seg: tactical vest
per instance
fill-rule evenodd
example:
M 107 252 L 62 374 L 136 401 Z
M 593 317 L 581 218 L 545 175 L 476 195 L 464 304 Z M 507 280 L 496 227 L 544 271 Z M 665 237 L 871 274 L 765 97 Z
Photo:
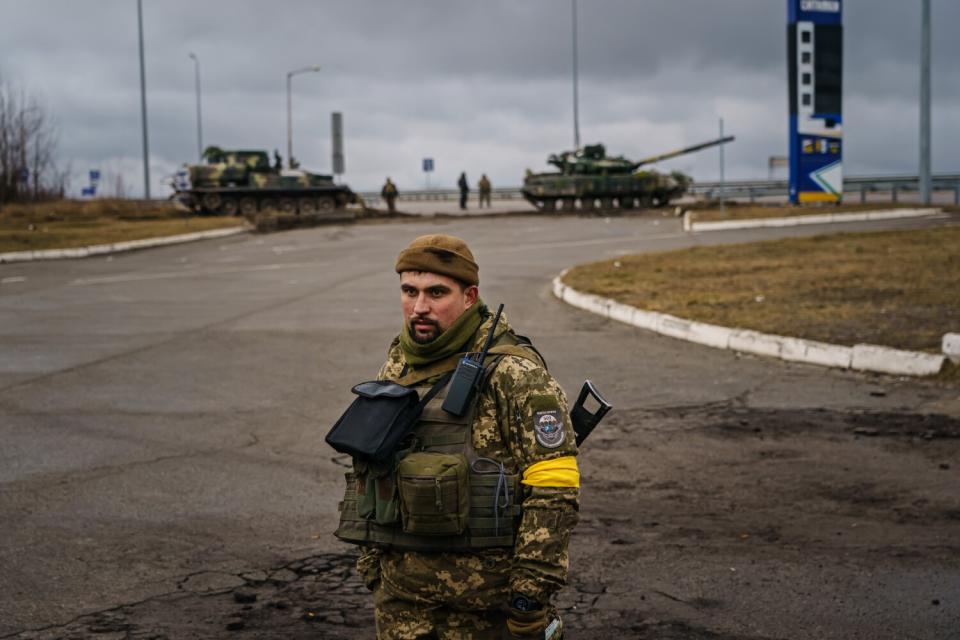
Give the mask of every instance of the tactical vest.
M 343 501 L 339 503 L 340 519 L 335 535 L 345 542 L 414 551 L 451 551 L 513 546 L 520 517 L 520 479 L 516 463 L 511 456 L 499 461 L 479 456 L 472 444 L 472 429 L 482 389 L 504 355 L 515 355 L 543 364 L 542 359 L 529 342 L 520 342 L 514 334 L 507 333 L 490 351 L 479 390 L 475 395 L 470 410 L 462 417 L 454 416 L 441 408 L 450 383 L 425 405 L 419 421 L 391 462 L 379 466 L 354 459 L 354 469 L 346 474 L 346 491 Z M 422 398 L 430 385 L 416 387 Z

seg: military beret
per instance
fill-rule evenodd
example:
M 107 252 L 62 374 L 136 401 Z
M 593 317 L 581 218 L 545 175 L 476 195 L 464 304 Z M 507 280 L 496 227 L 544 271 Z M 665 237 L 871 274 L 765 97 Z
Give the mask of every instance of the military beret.
M 413 271 L 431 272 L 451 277 L 471 285 L 479 285 L 479 268 L 470 249 L 464 241 L 456 237 L 443 234 L 432 234 L 418 237 L 412 241 L 408 247 L 399 254 L 396 264 L 396 272 Z

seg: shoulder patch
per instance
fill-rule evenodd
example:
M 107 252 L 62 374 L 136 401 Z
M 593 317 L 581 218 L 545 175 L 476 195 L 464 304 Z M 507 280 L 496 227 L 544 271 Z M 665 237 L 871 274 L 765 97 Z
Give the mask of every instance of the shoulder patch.
M 565 435 L 563 419 L 558 409 L 536 411 L 533 415 L 535 437 L 537 442 L 542 446 L 548 448 L 555 448 L 560 446 L 565 440 Z

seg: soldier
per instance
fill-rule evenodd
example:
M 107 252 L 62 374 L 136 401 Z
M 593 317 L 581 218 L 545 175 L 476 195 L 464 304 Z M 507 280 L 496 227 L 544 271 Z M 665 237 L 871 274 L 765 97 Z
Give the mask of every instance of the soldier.
M 569 537 L 579 517 L 579 476 L 575 438 L 564 393 L 529 340 L 514 333 L 502 315 L 498 323 L 479 295 L 479 268 L 465 241 L 446 235 L 429 235 L 416 238 L 397 258 L 404 327 L 392 342 L 378 378 L 417 388 L 422 398 L 434 392 L 413 430 L 390 461 L 381 464 L 354 458 L 336 536 L 362 547 L 357 569 L 374 596 L 377 637 L 382 640 L 429 638 L 475 640 L 502 638 L 562 638 L 562 624 L 550 598 L 567 582 Z M 496 324 L 478 388 L 462 417 L 448 411 L 443 399 L 454 385 L 449 374 L 466 352 L 479 352 Z
M 391 214 L 395 213 L 395 202 L 398 195 L 398 189 L 388 176 L 384 185 L 381 191 L 381 195 L 387 203 L 389 213 Z
M 467 202 L 469 191 L 469 184 L 465 172 L 462 172 L 458 182 L 458 186 L 460 193 L 460 210 L 467 210 Z
M 479 195 L 479 208 L 483 207 L 485 201 L 489 209 L 491 206 L 491 195 L 492 187 L 491 183 L 485 174 L 481 174 L 483 175 L 478 183 Z

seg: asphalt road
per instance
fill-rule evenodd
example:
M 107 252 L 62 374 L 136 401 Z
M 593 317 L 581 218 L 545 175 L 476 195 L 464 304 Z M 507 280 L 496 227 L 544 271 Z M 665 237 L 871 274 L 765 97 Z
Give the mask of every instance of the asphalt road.
M 94 259 L 0 266 L 0 638 L 371 637 L 369 603 L 351 572 L 351 550 L 332 537 L 345 462 L 322 442 L 326 431 L 350 400 L 350 385 L 373 377 L 400 322 L 394 258 L 410 239 L 422 233 L 448 232 L 468 239 L 481 265 L 481 295 L 490 303 L 504 302 L 511 324 L 532 338 L 569 394 L 590 376 L 617 408 L 583 453 L 583 520 L 573 539 L 573 583 L 561 599 L 572 637 L 721 638 L 959 638 L 960 630 L 960 399 L 955 388 L 748 357 L 665 338 L 568 308 L 550 295 L 549 280 L 564 267 L 617 254 L 825 232 L 823 227 L 689 235 L 670 217 L 544 219 L 532 216 L 329 227 L 205 242 Z M 958 223 L 955 218 L 831 226 L 831 231 Z

